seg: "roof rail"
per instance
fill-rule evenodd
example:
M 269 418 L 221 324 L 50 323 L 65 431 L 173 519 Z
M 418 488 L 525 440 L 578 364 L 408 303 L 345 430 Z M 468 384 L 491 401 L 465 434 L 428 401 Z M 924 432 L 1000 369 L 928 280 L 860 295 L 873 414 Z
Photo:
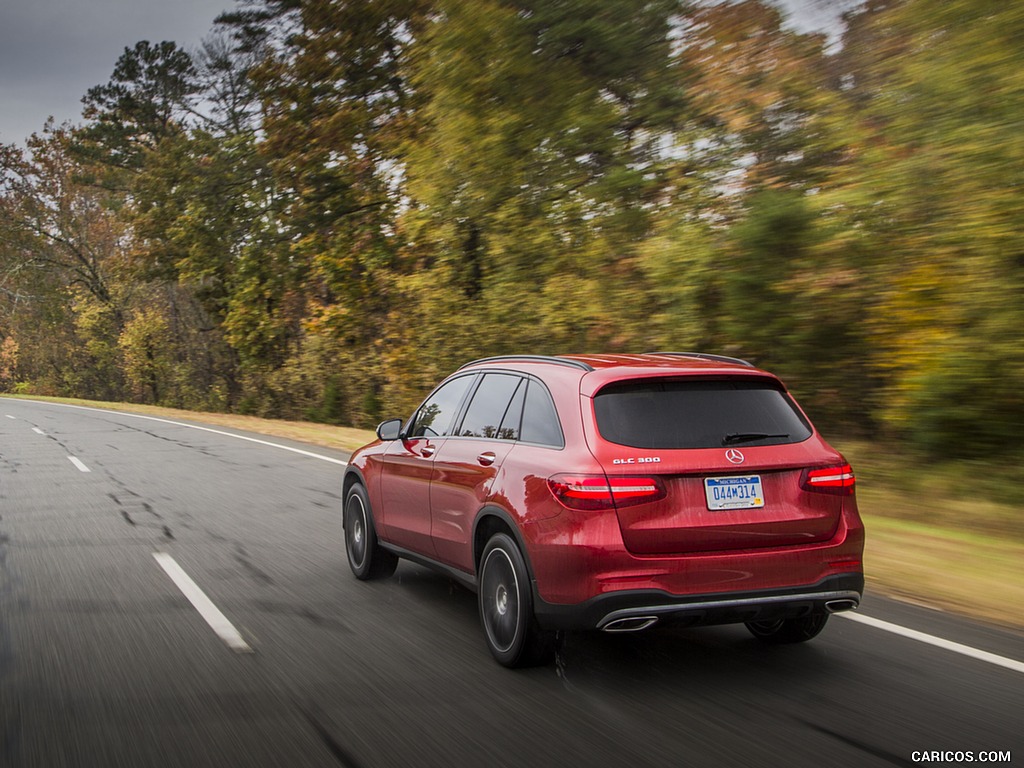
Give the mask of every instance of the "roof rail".
M 746 360 L 734 357 L 715 354 L 694 352 L 655 352 L 647 354 L 690 357 L 714 361 L 738 364 L 751 368 L 755 367 L 752 363 Z
M 483 363 L 521 361 L 544 362 L 568 366 L 580 369 L 589 372 L 594 370 L 593 367 L 582 361 L 553 356 L 537 355 L 523 354 L 525 355 L 505 355 L 483 358 L 466 363 L 458 368 L 460 370 L 469 366 Z

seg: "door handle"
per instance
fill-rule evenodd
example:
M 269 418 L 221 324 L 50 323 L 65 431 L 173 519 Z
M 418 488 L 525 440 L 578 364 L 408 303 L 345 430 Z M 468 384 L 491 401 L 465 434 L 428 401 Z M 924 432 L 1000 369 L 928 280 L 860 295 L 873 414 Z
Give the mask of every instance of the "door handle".
M 428 445 L 421 448 L 421 456 L 425 458 L 431 457 L 435 453 L 436 447 Z
M 497 456 L 492 452 L 487 451 L 478 455 L 477 459 L 480 464 L 484 466 L 489 466 L 493 464 Z

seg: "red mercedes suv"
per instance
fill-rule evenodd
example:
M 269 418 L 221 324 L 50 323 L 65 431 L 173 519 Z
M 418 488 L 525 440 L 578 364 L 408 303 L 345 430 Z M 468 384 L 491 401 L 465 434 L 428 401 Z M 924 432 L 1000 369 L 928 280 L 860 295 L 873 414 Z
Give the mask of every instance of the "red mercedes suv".
M 376 429 L 379 439 L 353 453 L 344 477 L 344 528 L 349 565 L 358 579 L 389 576 L 401 557 L 443 571 L 476 592 L 487 645 L 499 663 L 511 667 L 545 663 L 554 656 L 556 632 L 570 628 L 632 633 L 654 625 L 744 623 L 755 636 L 770 643 L 800 642 L 819 634 L 831 613 L 857 607 L 863 591 L 863 525 L 858 514 L 851 465 L 819 435 L 778 378 L 739 359 L 699 353 L 656 353 L 636 355 L 503 356 L 470 362 L 442 382 L 407 421 L 387 420 Z

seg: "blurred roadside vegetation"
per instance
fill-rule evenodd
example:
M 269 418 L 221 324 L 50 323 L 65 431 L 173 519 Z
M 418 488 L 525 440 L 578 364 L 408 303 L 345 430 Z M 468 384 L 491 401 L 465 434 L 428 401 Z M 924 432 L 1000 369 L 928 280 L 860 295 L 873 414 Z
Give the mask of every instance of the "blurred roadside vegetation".
M 857 477 L 857 500 L 868 531 L 864 562 L 868 590 L 1020 629 L 1024 628 L 1024 619 L 1017 607 L 1024 605 L 1024 518 L 1020 513 L 1024 495 L 1013 478 L 1020 476 L 1020 469 L 1003 460 L 948 459 L 936 460 L 909 452 L 905 446 L 875 441 L 837 439 L 832 441 L 853 464 Z
M 1020 513 L 1024 498 L 1020 488 L 1007 480 L 1018 468 L 970 460 L 950 460 L 931 462 L 923 457 L 915 457 L 896 446 L 840 439 L 832 441 L 853 464 L 858 480 L 858 498 L 874 515 L 914 523 L 936 524 L 951 531 L 980 534 L 1024 543 L 1024 517 Z
M 24 145 L 0 144 L 0 391 L 88 398 L 367 427 L 389 415 L 407 414 L 438 379 L 472 357 L 514 352 L 698 350 L 740 355 L 782 375 L 824 433 L 894 447 L 891 460 L 853 442 L 857 469 L 907 491 L 882 507 L 911 522 L 936 513 L 924 501 L 938 489 L 965 502 L 960 527 L 996 533 L 1021 530 L 1006 507 L 1024 498 L 1024 194 L 1024 81 L 1019 63 L 1024 4 L 993 0 L 878 0 L 846 5 L 841 39 L 794 32 L 769 3 L 649 0 L 247 0 L 222 17 L 202 49 L 188 53 L 172 42 L 140 42 L 119 55 L 110 80 L 87 91 L 81 124 L 44 127 Z

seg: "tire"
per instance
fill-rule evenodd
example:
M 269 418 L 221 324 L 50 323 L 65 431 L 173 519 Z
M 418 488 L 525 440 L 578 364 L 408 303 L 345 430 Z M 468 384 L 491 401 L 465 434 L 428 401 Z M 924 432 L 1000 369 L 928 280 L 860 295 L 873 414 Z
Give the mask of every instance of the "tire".
M 824 628 L 830 615 L 826 613 L 816 613 L 797 618 L 750 622 L 745 623 L 746 628 L 759 640 L 769 644 L 788 644 L 808 641 L 818 635 Z
M 380 546 L 376 535 L 369 501 L 365 490 L 361 484 L 355 483 L 350 490 L 346 498 L 343 516 L 347 558 L 351 569 L 357 579 L 368 580 L 388 577 L 395 572 L 398 562 L 398 557 Z
M 506 533 L 495 533 L 487 543 L 481 557 L 478 575 L 478 600 L 480 616 L 488 648 L 496 660 L 505 667 L 516 668 L 545 665 L 555 659 L 555 632 L 541 630 L 538 626 L 533 611 L 529 576 L 525 561 L 515 541 Z

